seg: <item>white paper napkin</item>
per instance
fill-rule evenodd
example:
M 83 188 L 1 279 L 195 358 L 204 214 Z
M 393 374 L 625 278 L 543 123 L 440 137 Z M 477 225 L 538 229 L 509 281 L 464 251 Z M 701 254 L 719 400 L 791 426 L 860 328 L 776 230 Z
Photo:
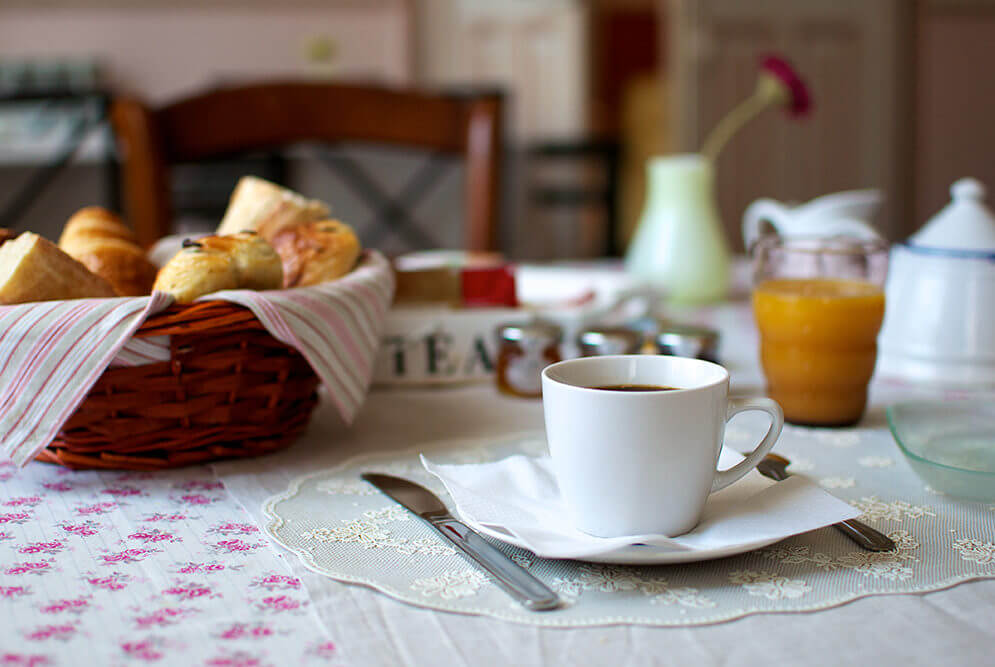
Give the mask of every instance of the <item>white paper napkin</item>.
M 440 479 L 450 493 L 458 513 L 464 520 L 510 533 L 540 557 L 582 559 L 606 554 L 626 546 L 639 543 L 657 547 L 664 551 L 712 550 L 781 539 L 858 516 L 860 512 L 847 503 L 834 497 L 803 477 L 795 476 L 778 484 L 753 471 L 739 481 L 709 497 L 700 524 L 690 532 L 673 538 L 657 535 L 640 535 L 612 538 L 600 538 L 583 533 L 564 520 L 568 515 L 557 485 L 549 457 L 516 456 L 481 464 L 455 465 L 437 464 L 421 456 L 425 469 Z M 725 447 L 720 455 L 719 468 L 726 469 L 743 459 L 742 455 Z

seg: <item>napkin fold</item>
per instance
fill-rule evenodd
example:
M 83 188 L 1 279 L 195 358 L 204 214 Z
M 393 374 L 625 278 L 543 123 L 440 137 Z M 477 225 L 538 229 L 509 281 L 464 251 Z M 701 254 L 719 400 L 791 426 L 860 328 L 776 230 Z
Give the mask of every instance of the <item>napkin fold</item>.
M 753 471 L 735 484 L 709 496 L 701 521 L 693 530 L 680 536 L 638 535 L 610 538 L 595 537 L 582 532 L 563 519 L 568 513 L 558 488 L 549 458 L 517 455 L 497 461 L 479 464 L 452 465 L 436 463 L 422 456 L 423 467 L 443 483 L 453 499 L 458 514 L 469 523 L 509 534 L 540 557 L 580 559 L 601 556 L 634 544 L 645 544 L 666 551 L 710 550 L 778 540 L 858 516 L 859 511 L 799 475 L 778 484 Z M 725 469 L 743 459 L 742 455 L 728 448 L 723 448 L 718 467 Z
M 134 332 L 152 315 L 170 306 L 173 297 L 159 291 L 148 297 L 54 301 L 0 307 L 0 452 L 21 467 L 49 445 L 104 371 L 111 365 L 138 365 L 169 360 L 169 337 L 132 339 Z M 345 421 L 350 422 L 362 403 L 371 378 L 380 334 L 393 295 L 394 279 L 388 260 L 375 251 L 366 251 L 357 268 L 337 281 L 315 286 L 273 291 L 228 290 L 202 297 L 201 301 L 224 300 L 248 307 L 274 337 L 300 351 L 328 390 L 327 395 Z

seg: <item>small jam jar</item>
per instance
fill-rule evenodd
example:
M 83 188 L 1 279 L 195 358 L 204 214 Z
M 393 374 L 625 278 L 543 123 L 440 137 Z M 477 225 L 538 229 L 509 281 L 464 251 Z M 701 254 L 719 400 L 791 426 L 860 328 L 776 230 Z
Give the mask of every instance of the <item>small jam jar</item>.
M 718 363 L 718 354 L 719 332 L 709 328 L 700 326 L 672 324 L 664 327 L 657 333 L 655 340 L 658 354 L 674 356 L 695 358 Z
M 622 355 L 639 353 L 643 345 L 644 337 L 642 333 L 634 329 L 611 327 L 605 328 L 592 328 L 584 330 L 578 335 L 576 343 L 581 356 Z
M 496 330 L 498 348 L 495 377 L 498 389 L 505 394 L 521 397 L 539 397 L 541 393 L 541 373 L 545 366 L 561 360 L 559 348 L 562 338 L 562 329 L 553 323 L 536 320 L 526 323 L 501 325 Z

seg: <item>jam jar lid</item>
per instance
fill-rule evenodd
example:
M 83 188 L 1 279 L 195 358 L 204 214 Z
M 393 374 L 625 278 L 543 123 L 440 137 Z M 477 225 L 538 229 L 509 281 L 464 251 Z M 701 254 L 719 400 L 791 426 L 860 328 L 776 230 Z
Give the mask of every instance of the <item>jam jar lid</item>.
M 644 336 L 642 332 L 632 329 L 620 327 L 606 327 L 602 328 L 589 328 L 579 333 L 576 340 L 577 345 L 585 356 L 622 354 L 628 354 L 638 352 L 644 340 Z
M 523 323 L 507 323 L 499 325 L 496 329 L 497 338 L 503 341 L 531 344 L 538 343 L 555 344 L 561 342 L 563 335 L 562 328 L 554 323 L 542 320 L 534 320 Z
M 704 356 L 713 357 L 717 349 L 719 338 L 719 332 L 706 326 L 673 324 L 662 327 L 656 336 L 656 344 L 659 351 L 680 356 L 700 357 Z

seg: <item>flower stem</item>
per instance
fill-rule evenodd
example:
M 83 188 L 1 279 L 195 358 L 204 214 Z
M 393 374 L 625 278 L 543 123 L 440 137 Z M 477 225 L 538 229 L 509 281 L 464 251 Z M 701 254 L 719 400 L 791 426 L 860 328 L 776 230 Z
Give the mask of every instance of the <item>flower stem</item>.
M 702 154 L 713 162 L 725 145 L 741 128 L 758 115 L 772 103 L 771 97 L 758 89 L 755 93 L 741 103 L 726 115 L 720 121 L 706 138 L 702 148 Z

